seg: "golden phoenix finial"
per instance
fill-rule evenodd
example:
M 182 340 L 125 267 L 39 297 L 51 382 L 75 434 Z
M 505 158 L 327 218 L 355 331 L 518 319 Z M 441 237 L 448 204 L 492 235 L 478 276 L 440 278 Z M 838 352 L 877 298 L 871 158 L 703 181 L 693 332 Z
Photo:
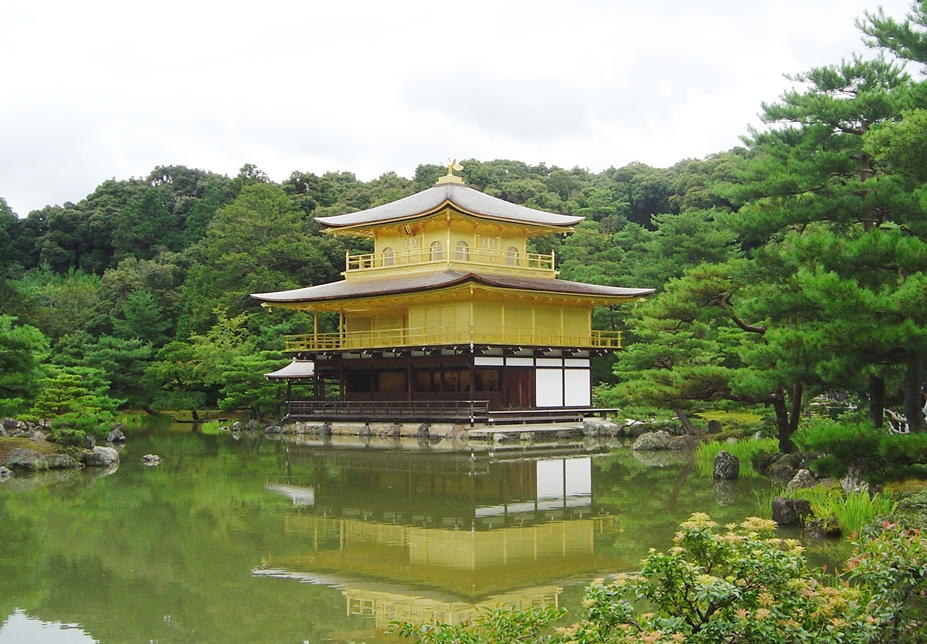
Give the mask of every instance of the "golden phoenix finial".
M 463 166 L 454 159 L 448 157 L 445 165 L 448 169 L 448 176 L 454 176 L 453 171 L 459 172 L 463 170 Z
M 463 184 L 463 178 L 453 174 L 454 170 L 459 172 L 463 170 L 463 166 L 454 159 L 448 157 L 445 164 L 447 168 L 447 174 L 438 178 L 435 185 L 449 183 Z

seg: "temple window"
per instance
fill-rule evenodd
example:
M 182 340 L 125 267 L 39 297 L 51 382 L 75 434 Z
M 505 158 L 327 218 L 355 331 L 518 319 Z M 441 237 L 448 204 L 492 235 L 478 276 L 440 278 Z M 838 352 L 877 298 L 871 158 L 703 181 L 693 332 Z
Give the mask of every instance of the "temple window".
M 440 241 L 436 241 L 431 244 L 430 249 L 430 261 L 439 261 L 443 259 L 443 249 L 442 245 Z
M 392 266 L 394 263 L 394 253 L 391 247 L 385 247 L 382 252 L 383 266 Z
M 513 266 L 518 264 L 518 251 L 516 247 L 510 246 L 506 251 L 505 257 L 507 265 L 511 265 Z
M 455 254 L 455 261 L 469 261 L 469 249 L 468 244 L 464 241 L 460 241 L 456 243 Z

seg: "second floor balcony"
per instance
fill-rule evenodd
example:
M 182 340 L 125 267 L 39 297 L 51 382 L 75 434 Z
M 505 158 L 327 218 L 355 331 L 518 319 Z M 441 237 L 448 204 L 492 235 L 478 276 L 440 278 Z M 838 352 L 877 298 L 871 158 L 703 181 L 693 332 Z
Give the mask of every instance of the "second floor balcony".
M 361 331 L 291 335 L 285 336 L 285 352 L 302 352 L 366 350 L 377 350 L 407 347 L 422 347 L 473 344 L 484 345 L 589 348 L 616 350 L 621 348 L 621 332 L 593 330 L 578 332 L 525 328 L 502 328 L 486 326 L 454 326 L 456 327 L 379 329 Z
M 345 277 L 360 275 L 371 277 L 381 275 L 399 269 L 406 273 L 412 270 L 430 270 L 443 267 L 466 271 L 480 270 L 491 273 L 555 278 L 557 274 L 555 267 L 555 254 L 527 253 L 511 248 L 506 250 L 496 249 L 474 249 L 459 247 L 449 250 L 437 242 L 429 248 L 419 248 L 407 250 L 396 250 L 386 249 L 382 252 L 356 255 L 346 254 L 346 266 Z

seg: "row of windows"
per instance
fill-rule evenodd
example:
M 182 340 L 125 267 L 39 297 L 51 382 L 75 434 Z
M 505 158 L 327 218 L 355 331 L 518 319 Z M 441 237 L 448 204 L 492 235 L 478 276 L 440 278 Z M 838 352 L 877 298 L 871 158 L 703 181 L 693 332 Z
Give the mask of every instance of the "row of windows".
M 469 247 L 467 243 L 463 241 L 459 241 L 456 245 L 454 255 L 455 261 L 469 261 Z M 429 254 L 430 261 L 439 261 L 443 260 L 443 244 L 439 241 L 435 241 L 430 245 Z M 518 249 L 511 245 L 505 252 L 506 265 L 516 265 L 518 262 Z M 390 266 L 394 264 L 394 252 L 391 247 L 385 247 L 382 252 L 383 262 L 383 266 Z

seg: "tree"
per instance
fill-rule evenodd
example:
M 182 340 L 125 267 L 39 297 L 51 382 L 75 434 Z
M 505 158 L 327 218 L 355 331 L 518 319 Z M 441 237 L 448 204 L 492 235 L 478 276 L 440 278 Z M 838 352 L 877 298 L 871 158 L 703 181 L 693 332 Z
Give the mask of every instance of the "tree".
M 145 390 L 142 380 L 146 368 L 154 353 L 151 343 L 137 337 L 126 338 L 102 335 L 83 347 L 83 353 L 77 364 L 95 369 L 101 373 L 108 382 L 108 395 L 123 400 L 133 406 L 148 409 L 152 396 Z
M 130 256 L 139 259 L 151 259 L 159 247 L 165 247 L 171 250 L 180 250 L 180 240 L 182 232 L 180 223 L 170 210 L 164 194 L 156 188 L 148 188 L 139 196 L 130 201 L 117 219 L 116 226 L 112 236 L 112 242 L 114 249 L 114 259 L 118 261 Z
M 0 417 L 14 416 L 28 409 L 40 390 L 40 381 L 43 376 L 42 363 L 49 353 L 49 344 L 47 339 L 36 327 L 16 324 L 16 318 L 6 315 L 0 315 Z
M 29 412 L 29 417 L 38 420 L 52 429 L 55 433 L 71 429 L 104 436 L 109 424 L 114 420 L 116 410 L 122 402 L 107 395 L 109 385 L 101 371 L 86 367 L 64 367 L 52 365 L 48 370 L 48 375 L 41 380 L 42 389 Z
M 151 293 L 142 290 L 132 291 L 122 304 L 121 317 L 112 319 L 114 334 L 123 339 L 138 339 L 144 341 L 155 347 L 161 347 L 167 340 L 166 332 L 171 326 L 170 320 L 165 319 L 163 311 Z
M 221 384 L 219 406 L 222 410 L 248 409 L 255 420 L 260 421 L 264 414 L 272 412 L 279 418 L 280 406 L 284 399 L 286 385 L 283 381 L 266 379 L 263 374 L 279 369 L 284 363 L 280 351 L 263 351 L 256 353 L 236 356 L 222 369 L 219 379 Z
M 843 336 L 862 337 L 862 329 L 876 327 L 881 338 L 876 342 L 863 341 L 847 350 L 856 353 L 855 368 L 865 365 L 871 380 L 870 404 L 874 421 L 881 418 L 884 365 L 900 364 L 905 366 L 905 410 L 918 429 L 923 428 L 923 416 L 913 413 L 921 398 L 913 383 L 922 377 L 926 346 L 922 333 L 903 333 L 917 325 L 919 316 L 897 299 L 919 283 L 922 263 L 912 248 L 922 243 L 909 226 L 923 217 L 895 177 L 885 171 L 864 148 L 865 134 L 895 119 L 911 98 L 909 78 L 896 66 L 882 59 L 866 60 L 857 57 L 840 65 L 818 68 L 792 78 L 806 88 L 785 93 L 779 103 L 763 106 L 763 120 L 772 126 L 762 132 L 753 132 L 750 159 L 743 164 L 742 184 L 731 191 L 732 200 L 741 203 L 739 210 L 728 219 L 751 250 L 749 257 L 756 267 L 756 275 L 765 275 L 765 293 L 756 295 L 754 309 L 786 342 L 798 340 L 784 329 L 801 323 L 820 330 L 829 324 L 820 307 L 806 304 L 825 301 L 819 287 L 830 288 L 834 277 L 848 288 L 861 288 L 867 293 L 847 294 L 846 301 L 865 300 L 874 303 L 867 316 L 856 314 L 843 318 L 844 322 L 856 321 L 858 329 L 843 327 Z M 837 336 L 821 338 L 833 349 Z M 816 360 L 813 352 L 805 352 L 802 359 Z
M 290 289 L 334 280 L 338 277 L 324 249 L 325 245 L 317 236 L 313 236 L 303 215 L 279 187 L 267 183 L 255 182 L 245 186 L 235 200 L 218 212 L 205 237 L 193 250 L 193 255 L 198 261 L 190 267 L 183 289 L 187 329 L 201 331 L 207 329 L 213 320 L 212 311 L 218 306 L 237 314 L 255 306 L 250 293 Z

